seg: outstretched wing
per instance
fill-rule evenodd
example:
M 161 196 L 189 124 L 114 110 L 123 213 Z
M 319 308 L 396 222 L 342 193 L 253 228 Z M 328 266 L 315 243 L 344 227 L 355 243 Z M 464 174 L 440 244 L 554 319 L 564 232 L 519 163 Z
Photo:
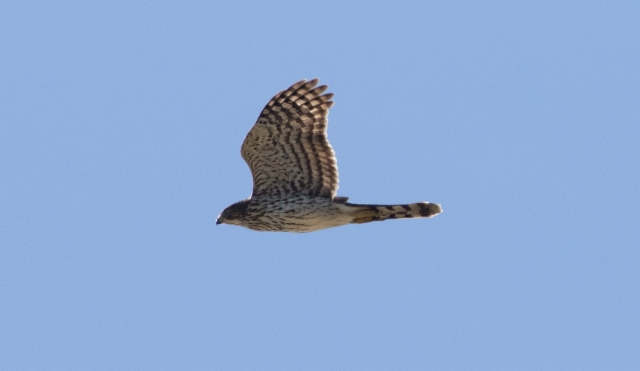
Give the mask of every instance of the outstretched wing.
M 274 96 L 263 109 L 258 119 L 243 142 L 241 153 L 251 170 L 253 178 L 253 196 L 266 195 L 282 196 L 294 194 L 334 198 L 338 187 L 338 175 L 335 154 L 326 136 L 328 110 L 334 104 L 331 100 L 333 94 L 321 94 L 327 89 L 327 85 L 317 86 L 318 78 L 310 81 L 302 80 Z

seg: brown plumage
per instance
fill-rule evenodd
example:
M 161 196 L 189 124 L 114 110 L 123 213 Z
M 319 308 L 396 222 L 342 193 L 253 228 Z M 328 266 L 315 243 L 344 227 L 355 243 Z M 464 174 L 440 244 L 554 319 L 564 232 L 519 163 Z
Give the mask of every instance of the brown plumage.
M 236 203 L 226 208 L 219 216 L 216 223 L 240 225 L 254 230 L 270 231 L 306 232 L 353 223 L 362 223 L 398 218 L 431 217 L 442 211 L 439 205 L 430 203 L 418 203 L 402 205 L 365 205 L 348 203 L 346 197 L 337 197 L 338 177 L 336 158 L 326 135 L 328 111 L 333 104 L 333 94 L 322 94 L 327 89 L 326 85 L 317 86 L 318 78 L 310 81 L 302 80 L 274 96 L 264 108 L 257 121 L 244 140 L 241 151 L 242 156 L 249 166 L 253 177 L 253 192 L 250 198 Z

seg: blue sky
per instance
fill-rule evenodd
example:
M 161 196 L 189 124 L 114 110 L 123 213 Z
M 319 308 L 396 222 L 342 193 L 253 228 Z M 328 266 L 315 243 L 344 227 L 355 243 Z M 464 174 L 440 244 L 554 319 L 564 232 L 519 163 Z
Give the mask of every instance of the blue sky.
M 0 370 L 355 370 L 640 369 L 640 194 L 640 7 L 636 1 L 582 2 L 332 2 L 24 2 L 1 2 L 0 8 Z M 424 201 L 440 203 L 445 211 L 433 219 L 391 221 L 348 226 L 307 234 L 260 233 L 233 226 L 215 226 L 215 217 L 227 206 L 250 195 L 252 178 L 238 151 L 263 106 L 276 93 L 300 79 L 317 77 L 336 95 L 329 119 L 329 138 L 338 156 L 341 195 L 359 203 L 402 203 Z

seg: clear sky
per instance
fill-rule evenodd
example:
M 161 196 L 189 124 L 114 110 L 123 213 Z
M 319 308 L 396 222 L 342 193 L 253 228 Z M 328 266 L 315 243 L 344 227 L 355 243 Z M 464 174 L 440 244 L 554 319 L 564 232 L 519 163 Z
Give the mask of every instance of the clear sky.
M 640 370 L 640 4 L 636 1 L 431 2 L 427 1 L 351 2 L 347 1 L 67 2 L 2 1 L 0 9 L 0 370 Z M 317 77 L 336 95 L 329 119 L 329 138 L 339 158 L 340 194 L 358 203 L 404 203 L 422 201 L 440 203 L 445 211 L 434 218 L 351 225 L 307 234 L 261 233 L 226 225 L 216 227 L 215 219 L 226 206 L 251 195 L 251 174 L 240 156 L 240 145 L 267 100 L 301 78 Z

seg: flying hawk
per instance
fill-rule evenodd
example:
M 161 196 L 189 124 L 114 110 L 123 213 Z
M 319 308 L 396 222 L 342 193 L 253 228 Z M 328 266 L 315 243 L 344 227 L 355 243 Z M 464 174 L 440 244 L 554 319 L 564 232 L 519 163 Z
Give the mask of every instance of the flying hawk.
M 217 219 L 216 224 L 227 224 L 238 225 L 260 231 L 308 232 L 355 223 L 364 223 L 389 219 L 431 217 L 443 211 L 438 204 L 424 202 L 398 205 L 376 205 L 347 203 L 348 198 L 335 196 L 338 186 L 338 174 L 335 154 L 326 136 L 328 111 L 333 104 L 333 94 L 323 94 L 327 85 L 317 86 L 318 78 L 310 81 L 302 80 L 274 96 L 263 109 L 257 121 L 244 140 L 241 150 L 242 156 L 250 168 L 253 179 L 253 191 L 251 197 L 233 204 L 225 209 Z

